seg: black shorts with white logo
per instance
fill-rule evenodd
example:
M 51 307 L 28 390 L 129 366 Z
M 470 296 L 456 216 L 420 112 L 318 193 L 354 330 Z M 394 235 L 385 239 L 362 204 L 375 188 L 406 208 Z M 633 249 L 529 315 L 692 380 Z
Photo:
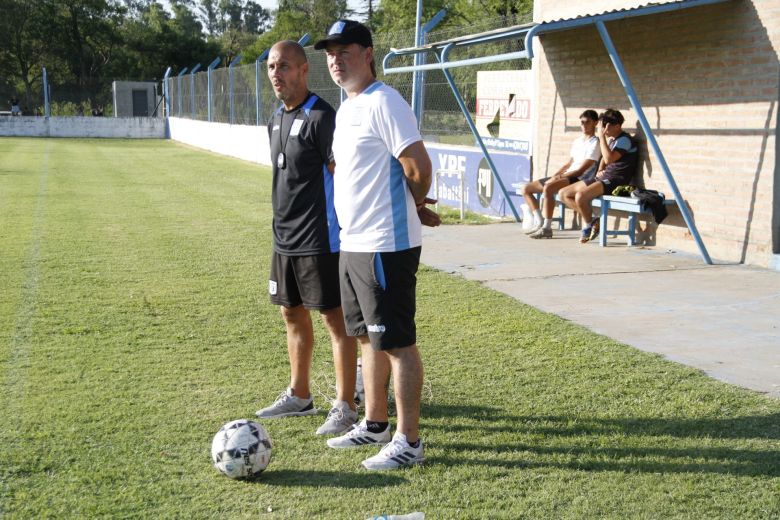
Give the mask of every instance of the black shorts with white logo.
M 420 246 L 397 252 L 367 253 L 342 251 L 339 264 L 342 306 L 348 335 L 353 336 L 368 335 L 372 347 L 377 350 L 387 350 L 410 346 L 416 344 L 415 312 L 416 308 L 416 277 L 421 251 Z
M 318 255 L 300 256 L 291 256 L 280 254 L 274 251 L 272 255 L 269 283 L 269 291 L 270 299 L 273 304 L 289 307 L 295 307 L 301 305 L 309 309 L 329 309 L 338 307 L 340 303 L 339 278 L 338 266 L 339 262 L 339 253 L 330 253 Z

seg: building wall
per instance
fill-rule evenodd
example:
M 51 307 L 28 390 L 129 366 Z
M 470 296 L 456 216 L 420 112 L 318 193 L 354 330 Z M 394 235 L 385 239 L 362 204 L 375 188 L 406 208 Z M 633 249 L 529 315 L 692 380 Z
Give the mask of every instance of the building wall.
M 114 117 L 133 117 L 133 90 L 143 90 L 147 92 L 147 102 L 146 111 L 148 116 L 153 116 L 159 100 L 156 94 L 156 83 L 150 82 L 114 81 L 112 85 L 113 95 Z M 158 114 L 162 114 L 162 107 L 158 107 Z
M 166 121 L 161 118 L 123 118 L 101 117 L 31 117 L 27 116 L 17 117 L 4 116 L 0 118 L 0 136 L 33 137 L 75 137 L 98 138 L 166 138 Z
M 606 25 L 686 204 L 690 209 L 708 251 L 714 259 L 769 266 L 776 262 L 780 220 L 776 131 L 778 126 L 780 23 L 780 3 L 775 0 L 736 0 L 725 3 L 612 22 Z M 585 109 L 618 108 L 627 119 L 623 129 L 636 134 L 639 125 L 594 25 L 586 28 L 547 34 L 535 42 L 537 86 L 535 178 L 551 174 L 565 161 L 570 143 L 579 131 L 578 116 Z M 698 250 L 677 208 L 656 231 L 653 224 L 639 238 L 652 245 L 694 252 Z M 537 0 L 536 17 L 547 20 L 636 6 L 636 2 L 596 0 L 573 14 L 571 4 L 550 0 Z M 645 186 L 672 195 L 656 157 L 651 151 L 642 167 Z

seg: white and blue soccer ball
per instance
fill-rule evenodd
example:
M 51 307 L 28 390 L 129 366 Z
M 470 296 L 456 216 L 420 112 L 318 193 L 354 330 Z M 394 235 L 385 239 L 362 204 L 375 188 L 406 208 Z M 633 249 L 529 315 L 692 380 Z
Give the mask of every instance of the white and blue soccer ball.
M 217 470 L 232 479 L 251 478 L 265 470 L 270 461 L 272 449 L 272 443 L 268 434 L 261 424 L 245 419 L 239 419 L 227 423 L 218 431 L 213 440 L 211 451 L 213 463 Z

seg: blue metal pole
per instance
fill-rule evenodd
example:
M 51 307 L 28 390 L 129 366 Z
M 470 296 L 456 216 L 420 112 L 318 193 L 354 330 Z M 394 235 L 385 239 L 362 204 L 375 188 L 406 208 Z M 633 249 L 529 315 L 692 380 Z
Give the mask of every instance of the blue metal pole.
M 201 68 L 201 64 L 197 63 L 193 68 L 190 73 L 190 84 L 191 88 L 190 90 L 192 119 L 196 119 L 196 105 L 195 82 L 195 73 Z
M 419 78 L 418 83 L 419 87 L 417 91 L 417 108 L 419 112 L 418 121 L 421 126 L 424 113 L 425 87 L 425 71 L 418 71 Z M 447 13 L 447 9 L 441 9 L 435 16 L 422 27 L 422 32 L 420 45 L 425 45 L 428 34 L 431 30 L 443 20 Z M 419 53 L 415 58 L 415 63 L 421 65 L 425 63 L 425 53 Z
M 172 70 L 171 67 L 168 67 L 164 75 L 163 80 L 164 106 L 165 104 L 165 116 L 166 118 L 170 117 L 170 109 L 171 111 L 170 102 L 170 94 L 169 78 Z
M 448 69 L 444 68 L 442 71 L 464 116 L 468 125 L 480 148 L 490 168 L 494 178 L 497 182 L 505 198 L 507 204 L 511 210 L 516 221 L 521 222 L 522 220 L 517 211 L 499 175 L 490 155 L 481 138 L 469 111 Z M 440 59 L 441 63 L 446 61 L 448 53 L 452 49 L 453 45 L 449 44 L 442 50 Z
M 420 74 L 418 70 L 413 73 L 412 84 L 412 109 L 418 121 L 418 127 L 421 126 L 422 118 L 422 113 L 419 104 Z M 416 7 L 415 38 L 415 46 L 418 47 L 422 45 L 421 40 L 422 36 L 421 21 L 423 6 L 423 0 L 417 0 Z M 418 67 L 421 63 L 421 56 L 417 53 L 414 58 L 414 65 Z
M 229 73 L 229 96 L 230 118 L 230 123 L 233 124 L 235 123 L 234 92 L 234 86 L 233 67 L 242 60 L 242 56 L 243 55 L 239 54 L 231 61 L 228 67 Z
M 49 92 L 47 72 L 45 67 L 43 67 L 42 72 L 42 76 L 44 96 L 44 114 L 46 118 L 50 118 L 50 107 Z
M 184 67 L 177 76 L 177 87 L 178 91 L 177 92 L 178 116 L 182 116 L 182 76 L 187 72 L 188 68 Z
M 603 21 L 596 21 L 596 26 L 627 95 L 631 105 L 638 117 L 640 124 L 670 186 L 677 204 L 689 230 L 690 230 L 705 263 L 712 265 L 712 261 L 701 238 L 694 221 L 687 208 L 666 161 L 649 124 L 630 80 L 625 70 Z
M 207 68 L 207 110 L 208 122 L 212 122 L 212 91 L 211 72 L 219 63 L 222 60 L 218 57 L 211 62 Z
M 261 63 L 267 59 L 270 50 L 264 50 L 257 59 L 255 63 L 256 71 L 256 100 L 257 126 L 261 126 L 262 116 L 262 101 L 261 76 L 260 71 Z

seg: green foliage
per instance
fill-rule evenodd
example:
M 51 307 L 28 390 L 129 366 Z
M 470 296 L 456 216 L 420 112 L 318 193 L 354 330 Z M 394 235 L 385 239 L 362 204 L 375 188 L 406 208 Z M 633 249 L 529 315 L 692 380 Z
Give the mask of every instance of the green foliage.
M 278 395 L 289 381 L 284 328 L 278 309 L 267 301 L 266 289 L 271 247 L 270 170 L 166 141 L 89 140 L 0 138 L 0 369 L 0 518 L 307 518 L 350 519 L 423 510 L 428 518 L 678 518 L 771 519 L 780 516 L 780 402 L 716 381 L 697 371 L 618 343 L 461 278 L 421 267 L 417 288 L 417 331 L 426 378 L 421 425 L 427 460 L 426 466 L 383 474 L 366 473 L 359 464 L 374 449 L 330 450 L 314 432 L 325 416 L 265 421 L 275 446 L 270 467 L 256 480 L 244 483 L 223 478 L 209 464 L 211 436 L 228 420 L 249 416 Z M 315 314 L 315 403 L 327 408 L 333 374 L 328 334 Z
M 346 0 L 283 0 L 279 4 L 273 27 L 267 32 L 260 36 L 244 53 L 244 63 L 252 63 L 265 50 L 269 49 L 273 44 L 281 40 L 297 40 L 307 33 L 311 36 L 309 41 L 313 42 L 325 36 L 329 27 L 338 19 L 347 17 L 350 13 Z

